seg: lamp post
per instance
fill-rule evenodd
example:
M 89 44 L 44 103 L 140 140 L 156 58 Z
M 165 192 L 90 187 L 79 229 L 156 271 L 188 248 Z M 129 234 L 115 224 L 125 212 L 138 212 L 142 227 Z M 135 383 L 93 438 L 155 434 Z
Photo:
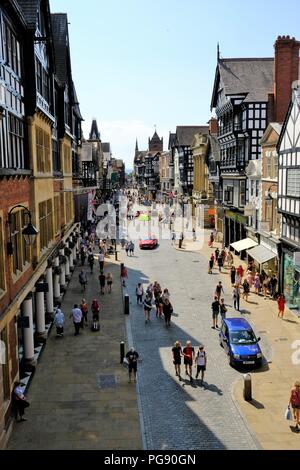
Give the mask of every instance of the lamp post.
M 39 232 L 38 231 L 33 225 L 32 223 L 32 219 L 31 212 L 25 207 L 21 205 L 16 205 L 9 211 L 8 216 L 8 220 L 7 222 L 9 226 L 9 241 L 7 244 L 7 252 L 9 256 L 13 256 L 13 248 L 11 228 L 12 222 L 12 215 L 14 210 L 18 208 L 23 209 L 28 217 L 29 218 L 29 222 L 27 226 L 23 229 L 22 233 L 24 237 L 25 241 L 25 243 L 29 246 L 33 246 L 35 242 L 37 236 Z

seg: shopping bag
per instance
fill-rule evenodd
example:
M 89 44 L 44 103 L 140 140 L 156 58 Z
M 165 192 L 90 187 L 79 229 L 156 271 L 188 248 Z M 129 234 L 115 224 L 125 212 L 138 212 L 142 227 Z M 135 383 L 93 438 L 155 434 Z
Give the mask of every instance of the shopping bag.
M 130 367 L 129 366 L 129 362 L 127 358 L 125 357 L 123 360 L 123 366 L 126 368 Z
M 286 411 L 285 412 L 285 419 L 287 420 L 291 420 L 293 419 L 291 409 L 290 411 L 290 407 L 287 407 Z

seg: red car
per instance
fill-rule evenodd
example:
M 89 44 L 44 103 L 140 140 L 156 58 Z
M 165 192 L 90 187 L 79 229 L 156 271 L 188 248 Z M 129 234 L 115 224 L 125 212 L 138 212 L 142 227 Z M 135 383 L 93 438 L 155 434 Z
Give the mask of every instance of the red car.
M 139 245 L 140 249 L 152 249 L 156 248 L 158 244 L 158 240 L 156 238 L 152 237 L 148 238 L 145 238 L 141 240 L 140 239 Z

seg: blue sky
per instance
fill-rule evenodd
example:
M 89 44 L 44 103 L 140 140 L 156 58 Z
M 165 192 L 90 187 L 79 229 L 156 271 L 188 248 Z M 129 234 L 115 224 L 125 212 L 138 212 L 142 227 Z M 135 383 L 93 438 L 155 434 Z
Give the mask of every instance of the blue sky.
M 125 160 L 127 168 L 132 166 L 136 136 L 140 150 L 147 149 L 148 137 L 154 133 L 154 125 L 157 125 L 158 134 L 164 137 L 164 144 L 167 149 L 169 131 L 174 131 L 177 125 L 204 125 L 210 118 L 210 103 L 217 57 L 217 42 L 220 43 L 221 57 L 272 57 L 274 53 L 273 45 L 278 35 L 290 35 L 300 39 L 299 28 L 299 15 L 300 9 L 298 0 L 254 0 L 247 2 L 232 0 L 203 1 L 199 0 L 86 0 L 82 2 L 75 0 L 50 0 L 51 12 L 68 12 L 73 74 L 85 123 L 84 130 L 86 136 L 93 118 L 97 118 L 103 141 L 110 141 L 114 156 Z

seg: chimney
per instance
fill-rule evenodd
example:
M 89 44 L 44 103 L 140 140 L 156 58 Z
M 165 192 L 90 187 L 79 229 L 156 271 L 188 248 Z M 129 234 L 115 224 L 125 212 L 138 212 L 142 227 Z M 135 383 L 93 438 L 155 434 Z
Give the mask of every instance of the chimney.
M 275 111 L 274 115 L 275 121 L 281 123 L 284 121 L 292 95 L 292 83 L 298 80 L 299 76 L 299 54 L 300 42 L 289 36 L 278 36 L 275 45 L 275 81 L 274 85 Z
M 211 118 L 209 122 L 208 121 L 209 127 L 209 133 L 210 135 L 214 134 L 218 134 L 218 120 L 215 118 Z

